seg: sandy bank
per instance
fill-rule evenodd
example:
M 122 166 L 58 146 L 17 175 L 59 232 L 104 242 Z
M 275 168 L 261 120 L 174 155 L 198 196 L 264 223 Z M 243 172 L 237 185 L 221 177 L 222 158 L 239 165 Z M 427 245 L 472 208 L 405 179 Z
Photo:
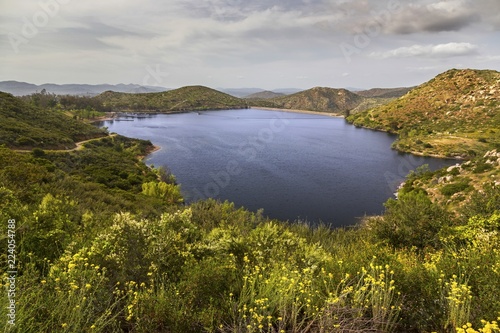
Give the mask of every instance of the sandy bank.
M 324 112 L 295 109 L 282 109 L 278 108 L 260 107 L 251 107 L 252 109 L 256 109 L 270 111 L 279 111 L 297 113 L 313 114 L 320 115 L 335 117 L 341 118 L 345 118 L 344 116 L 337 113 Z

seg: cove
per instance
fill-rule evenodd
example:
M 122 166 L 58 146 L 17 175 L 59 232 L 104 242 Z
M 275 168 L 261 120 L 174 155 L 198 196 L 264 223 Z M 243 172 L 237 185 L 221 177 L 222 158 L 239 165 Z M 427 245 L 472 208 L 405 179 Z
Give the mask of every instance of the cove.
M 312 224 L 321 222 L 334 227 L 353 225 L 360 217 L 383 213 L 383 203 L 391 197 L 408 172 L 426 163 L 432 170 L 457 163 L 455 161 L 402 154 L 390 148 L 396 137 L 386 133 L 354 127 L 341 118 L 320 115 L 253 109 L 231 110 L 133 116 L 127 115 L 99 124 L 121 135 L 149 140 L 162 149 L 147 157 L 146 163 L 157 167 L 165 166 L 175 175 L 187 202 L 208 198 L 227 200 L 253 211 L 264 208 L 264 215 L 282 220 L 295 221 L 306 221 Z

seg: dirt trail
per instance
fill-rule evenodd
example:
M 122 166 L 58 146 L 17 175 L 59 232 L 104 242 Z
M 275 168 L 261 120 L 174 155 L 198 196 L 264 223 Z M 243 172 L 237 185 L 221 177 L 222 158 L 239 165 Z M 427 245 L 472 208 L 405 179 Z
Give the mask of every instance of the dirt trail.
M 76 147 L 75 148 L 67 149 L 52 150 L 50 149 L 43 149 L 44 151 L 49 152 L 68 152 L 80 150 L 84 148 L 84 144 L 89 142 L 101 140 L 107 138 L 115 137 L 118 134 L 112 134 L 107 136 L 96 138 L 80 141 L 75 143 Z M 32 151 L 33 150 L 26 150 L 16 149 L 13 151 L 25 153 L 28 152 L 28 153 Z

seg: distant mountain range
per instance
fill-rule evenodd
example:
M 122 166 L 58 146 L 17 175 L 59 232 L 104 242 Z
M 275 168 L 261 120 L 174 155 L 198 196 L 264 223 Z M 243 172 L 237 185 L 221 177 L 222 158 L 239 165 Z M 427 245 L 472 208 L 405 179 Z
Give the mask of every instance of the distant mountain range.
M 49 83 L 38 85 L 24 82 L 14 81 L 0 81 L 0 91 L 6 92 L 16 96 L 28 95 L 39 92 L 45 89 L 47 93 L 59 95 L 95 96 L 107 91 L 111 91 L 127 93 L 141 93 L 160 92 L 172 90 L 172 88 L 161 87 L 157 86 L 146 86 L 135 84 L 99 84 L 95 85 L 87 84 L 53 84 Z M 259 88 L 218 88 L 217 90 L 239 98 L 245 97 L 252 94 L 259 93 L 266 90 Z M 293 88 L 274 89 L 273 93 L 282 94 L 292 94 L 301 91 L 301 89 Z
M 398 88 L 375 88 L 367 90 L 355 91 L 355 93 L 364 97 L 371 98 L 397 98 L 403 96 L 415 87 L 402 87 Z
M 91 96 L 95 96 L 106 91 L 111 91 L 129 93 L 139 93 L 160 92 L 170 90 L 168 88 L 152 86 L 143 86 L 135 84 L 119 84 L 115 85 L 107 84 L 92 85 L 86 84 L 64 84 L 60 85 L 56 84 L 47 84 L 37 85 L 24 82 L 12 81 L 2 81 L 0 84 L 0 91 L 6 92 L 16 96 L 29 95 L 44 90 L 48 93 L 52 93 L 58 95 L 70 95 Z
M 250 95 L 256 94 L 267 91 L 269 90 L 267 90 L 259 88 L 218 88 L 217 90 L 221 91 L 236 97 L 241 98 L 249 98 Z M 294 88 L 281 88 L 279 89 L 273 89 L 271 92 L 278 94 L 289 95 L 287 94 L 292 94 L 297 92 L 302 91 L 302 89 Z

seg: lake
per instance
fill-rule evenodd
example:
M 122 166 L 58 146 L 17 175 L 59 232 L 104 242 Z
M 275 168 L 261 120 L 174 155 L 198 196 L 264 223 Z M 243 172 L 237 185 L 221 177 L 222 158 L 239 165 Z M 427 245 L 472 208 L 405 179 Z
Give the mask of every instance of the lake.
M 291 221 L 307 221 L 313 224 L 320 222 L 336 227 L 352 225 L 362 216 L 384 213 L 383 203 L 391 197 L 408 172 L 424 164 L 428 164 L 432 170 L 457 163 L 453 161 L 403 154 L 391 149 L 395 136 L 350 125 L 342 118 L 319 115 L 254 109 L 232 110 L 132 116 L 125 116 L 101 123 L 112 131 L 126 136 L 150 140 L 162 149 L 147 157 L 146 163 L 157 167 L 165 166 L 175 175 L 187 202 L 210 197 L 234 202 L 238 206 L 243 206 L 253 211 L 263 208 L 264 214 L 272 218 Z

